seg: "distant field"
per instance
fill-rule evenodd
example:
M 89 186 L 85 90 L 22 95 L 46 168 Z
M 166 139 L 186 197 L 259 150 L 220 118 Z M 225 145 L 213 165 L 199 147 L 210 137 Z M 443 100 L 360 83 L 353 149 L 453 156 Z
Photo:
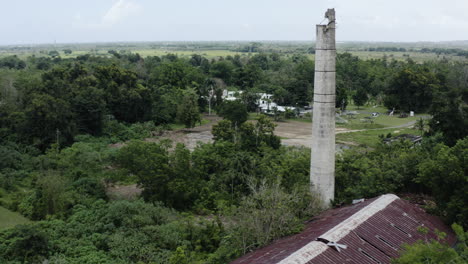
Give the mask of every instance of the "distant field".
M 26 218 L 15 212 L 13 212 L 5 208 L 0 206 L 0 230 L 6 228 L 14 227 L 15 225 L 28 223 L 31 221 Z
M 248 53 L 231 51 L 227 50 L 186 50 L 180 51 L 168 50 L 148 49 L 145 49 L 141 50 L 136 50 L 132 52 L 138 53 L 142 56 L 144 57 L 151 56 L 160 56 L 170 54 L 175 54 L 182 57 L 187 57 L 192 55 L 193 54 L 199 54 L 206 57 L 211 58 L 223 56 L 223 57 L 227 56 L 244 55 L 248 55 Z
M 181 57 L 189 57 L 193 54 L 199 54 L 208 58 L 213 58 L 223 56 L 223 57 L 231 55 L 231 56 L 240 55 L 248 55 L 249 53 L 242 52 L 238 52 L 226 50 L 174 50 L 152 49 L 129 49 L 133 53 L 139 53 L 142 57 L 155 56 L 161 56 L 169 54 L 175 54 Z M 88 50 L 77 50 L 70 54 L 66 54 L 65 55 L 63 51 L 59 51 L 61 58 L 74 58 L 80 55 L 91 54 L 99 55 L 104 56 L 112 56 L 105 50 L 92 51 Z M 17 53 L 11 52 L 1 52 L 0 57 L 4 57 L 13 55 L 17 55 L 21 58 L 25 58 L 32 55 L 39 56 L 48 56 L 47 54 L 36 52 L 21 52 Z
M 57 50 L 62 58 L 73 58 L 80 55 L 91 54 L 102 56 L 110 56 L 108 50 L 114 50 L 119 51 L 124 50 L 139 53 L 142 57 L 153 56 L 162 56 L 168 54 L 175 54 L 181 57 L 188 57 L 194 54 L 199 54 L 208 58 L 212 58 L 238 55 L 245 56 L 251 55 L 256 53 L 241 52 L 237 52 L 234 43 L 230 46 L 222 45 L 213 45 L 207 48 L 202 46 L 179 44 L 167 46 L 136 45 L 123 46 L 117 43 L 103 46 L 97 45 L 80 45 L 62 46 L 54 47 L 50 45 L 46 46 L 33 47 L 26 49 L 10 49 L 0 47 L 0 57 L 16 55 L 23 59 L 31 55 L 38 56 L 48 56 L 48 51 Z M 429 52 L 425 53 L 413 51 L 402 52 L 398 51 L 361 51 L 368 46 L 364 44 L 355 44 L 350 46 L 338 47 L 338 53 L 348 52 L 362 59 L 377 59 L 387 57 L 390 61 L 391 59 L 400 60 L 406 60 L 409 58 L 417 62 L 421 62 L 446 59 L 456 61 L 468 61 L 467 57 L 439 54 Z M 265 44 L 269 51 L 277 51 L 286 56 L 294 54 L 305 54 L 309 59 L 314 59 L 314 55 L 305 52 L 308 48 L 313 47 L 313 43 L 301 43 L 296 45 L 284 46 L 272 44 Z M 73 51 L 72 54 L 64 54 L 64 48 L 69 48 Z M 419 47 L 412 47 L 417 49 Z M 398 46 L 398 43 L 394 45 Z
M 347 51 L 350 53 L 360 58 L 365 60 L 382 58 L 386 56 L 389 60 L 393 59 L 398 60 L 406 60 L 410 58 L 415 61 L 420 62 L 435 60 L 441 60 L 443 59 L 461 61 L 467 61 L 467 58 L 461 56 L 445 55 L 438 55 L 435 53 L 408 52 L 390 52 L 368 51 Z M 337 51 L 340 52 L 340 50 Z

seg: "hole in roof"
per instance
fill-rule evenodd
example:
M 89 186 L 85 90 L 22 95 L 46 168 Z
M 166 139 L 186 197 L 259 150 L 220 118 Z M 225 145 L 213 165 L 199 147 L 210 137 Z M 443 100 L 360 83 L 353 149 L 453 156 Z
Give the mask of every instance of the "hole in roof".
M 322 242 L 326 244 L 331 241 L 328 240 L 320 237 L 319 237 L 315 240 L 321 242 Z
M 381 264 L 382 263 L 368 253 L 363 250 L 360 248 L 359 247 L 359 251 L 370 259 L 374 261 L 376 263 L 377 263 Z
M 412 237 L 412 235 L 408 233 L 401 228 L 392 223 L 391 226 L 392 226 L 401 232 L 405 234 L 409 237 Z
M 377 238 L 382 241 L 382 242 L 386 244 L 392 248 L 397 251 L 398 250 L 393 244 L 386 240 L 382 237 L 378 235 L 376 235 L 376 239 Z

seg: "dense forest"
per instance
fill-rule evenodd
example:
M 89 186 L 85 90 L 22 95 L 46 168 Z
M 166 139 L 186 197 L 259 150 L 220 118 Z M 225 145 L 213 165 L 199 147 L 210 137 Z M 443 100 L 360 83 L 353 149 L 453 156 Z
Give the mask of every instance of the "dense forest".
M 312 101 L 314 78 L 314 61 L 302 54 L 259 53 L 211 58 L 196 54 L 184 58 L 173 54 L 143 57 L 136 53 L 110 50 L 105 57 L 88 54 L 62 59 L 57 53 L 23 58 L 14 55 L 0 58 L 0 205 L 26 217 L 33 222 L 0 231 L 0 263 L 225 263 L 277 238 L 300 231 L 304 221 L 321 212 L 320 203 L 309 191 L 310 150 L 303 147 L 285 147 L 275 132 L 275 123 L 263 114 L 254 122 L 248 121 L 248 112 L 254 111 L 259 92 L 269 93 L 281 105 L 304 107 Z M 415 145 L 405 140 L 388 145 L 383 142 L 375 148 L 352 148 L 337 156 L 335 206 L 347 204 L 353 199 L 373 197 L 385 193 L 424 195 L 434 201 L 425 209 L 442 217 L 448 224 L 457 223 L 466 229 L 468 225 L 468 161 L 468 63 L 445 60 L 421 63 L 384 59 L 363 60 L 348 53 L 337 55 L 337 92 L 336 107 L 345 110 L 348 105 L 382 105 L 401 114 L 413 111 L 432 115 L 421 145 Z M 151 141 L 145 140 L 178 124 L 191 128 L 202 122 L 201 114 L 210 107 L 224 118 L 213 129 L 214 143 L 199 144 L 194 150 L 167 140 Z M 136 199 L 109 198 L 105 190 L 112 185 L 127 185 L 136 183 L 143 191 Z M 243 91 L 240 101 L 222 102 L 223 90 Z

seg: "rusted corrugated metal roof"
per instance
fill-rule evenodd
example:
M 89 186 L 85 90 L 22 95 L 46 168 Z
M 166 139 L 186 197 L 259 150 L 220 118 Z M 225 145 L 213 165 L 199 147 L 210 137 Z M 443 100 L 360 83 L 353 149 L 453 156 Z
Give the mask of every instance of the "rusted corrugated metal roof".
M 428 214 L 419 207 L 399 198 L 394 195 L 389 194 L 346 207 L 329 210 L 307 224 L 305 230 L 298 234 L 278 240 L 270 245 L 250 253 L 236 260 L 230 264 L 244 264 L 253 263 L 257 264 L 288 263 L 300 264 L 307 263 L 390 263 L 391 258 L 397 257 L 403 243 L 413 243 L 420 239 L 427 240 L 436 238 L 435 229 L 447 233 L 446 241 L 450 244 L 454 244 L 456 240 L 454 233 L 436 217 Z M 326 244 L 328 240 L 347 247 L 338 251 L 335 247 L 331 247 Z M 429 233 L 425 235 L 416 230 L 422 226 L 429 228 Z

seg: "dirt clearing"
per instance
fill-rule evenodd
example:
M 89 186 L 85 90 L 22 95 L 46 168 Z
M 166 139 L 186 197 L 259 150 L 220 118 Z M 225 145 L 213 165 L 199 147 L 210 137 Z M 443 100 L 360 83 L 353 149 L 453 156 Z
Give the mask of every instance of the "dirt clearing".
M 212 142 L 213 138 L 212 133 L 211 135 L 212 126 L 222 119 L 222 118 L 215 116 L 204 116 L 204 118 L 209 120 L 210 122 L 201 126 L 196 127 L 192 129 L 184 129 L 164 132 L 159 138 L 148 138 L 147 141 L 158 141 L 162 138 L 169 139 L 175 143 L 184 143 L 191 151 L 197 146 L 198 142 L 207 143 Z M 278 122 L 274 122 L 277 126 L 275 129 L 275 134 L 280 137 L 283 145 L 290 146 L 302 146 L 311 147 L 311 139 L 312 123 L 289 120 L 288 121 Z M 344 128 L 336 128 L 337 133 L 348 130 Z

